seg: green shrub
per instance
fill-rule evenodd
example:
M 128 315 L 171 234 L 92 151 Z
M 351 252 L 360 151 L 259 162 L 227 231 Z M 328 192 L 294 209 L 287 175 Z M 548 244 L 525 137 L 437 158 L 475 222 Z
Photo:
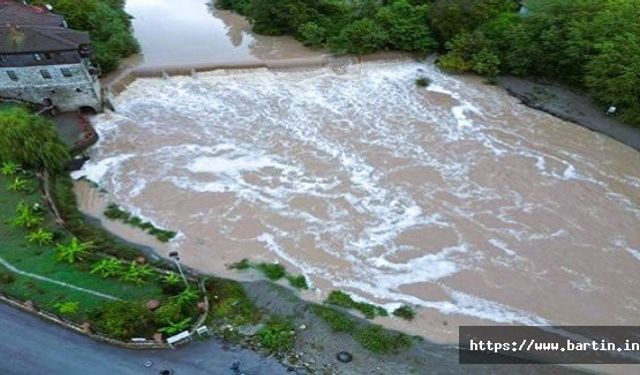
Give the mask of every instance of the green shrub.
M 124 272 L 124 265 L 122 261 L 116 258 L 112 257 L 106 257 L 108 258 L 103 258 L 94 263 L 90 272 L 99 275 L 104 278 L 111 277 L 116 277 L 121 276 Z
M 393 315 L 400 318 L 411 321 L 415 318 L 415 311 L 412 307 L 407 305 L 403 305 L 393 311 Z
M 15 163 L 8 161 L 4 161 L 0 167 L 0 174 L 4 175 L 5 176 L 12 176 L 16 175 L 19 169 L 18 165 Z
M 11 107 L 0 110 L 0 134 L 0 160 L 10 160 L 27 168 L 35 170 L 46 168 L 52 171 L 61 171 L 69 158 L 69 153 L 67 148 L 60 139 L 57 130 L 51 121 L 41 116 L 30 113 L 27 109 L 20 107 Z M 22 188 L 23 182 L 16 180 L 12 185 L 16 184 L 15 188 Z
M 149 337 L 154 329 L 153 320 L 153 314 L 146 308 L 139 304 L 128 302 L 117 301 L 108 303 L 102 306 L 91 315 L 97 329 L 102 332 L 110 336 L 121 339 L 127 339 L 138 336 Z
M 251 264 L 247 258 L 243 259 L 238 262 L 233 263 L 228 266 L 229 269 L 245 270 L 251 268 Z
M 54 234 L 41 228 L 37 230 L 28 234 L 27 234 L 26 238 L 29 243 L 34 243 L 43 246 L 52 245 L 54 238 Z
M 349 309 L 354 309 L 359 311 L 368 319 L 372 319 L 378 316 L 387 316 L 388 314 L 384 308 L 366 303 L 362 302 L 357 302 L 352 299 L 350 295 L 344 292 L 340 291 L 332 291 L 329 295 L 325 301 L 326 303 L 342 307 Z
M 315 314 L 327 323 L 334 332 L 353 332 L 355 327 L 353 319 L 346 314 L 329 307 L 318 305 L 313 305 L 312 309 Z
M 295 341 L 295 333 L 294 329 L 288 321 L 282 318 L 275 317 L 266 323 L 265 327 L 258 332 L 258 339 L 261 346 L 274 352 L 279 351 L 277 352 L 287 351 L 293 348 Z
M 415 82 L 417 86 L 422 87 L 427 87 L 429 86 L 431 82 L 429 78 L 423 77 L 417 78 Z
M 160 306 L 154 313 L 154 318 L 158 325 L 162 325 L 162 326 L 170 324 L 170 322 L 175 322 L 183 320 L 185 318 L 184 316 L 182 307 L 176 302 L 169 302 Z
M 295 276 L 293 275 L 289 275 L 286 277 L 289 282 L 290 285 L 298 289 L 308 289 L 308 285 L 306 279 L 304 275 L 299 275 Z
M 354 337 L 363 347 L 370 351 L 375 353 L 386 354 L 396 353 L 401 349 L 411 346 L 411 340 L 409 336 L 399 333 L 398 334 L 387 332 L 382 326 L 376 325 L 371 325 L 359 329 L 355 332 Z
M 313 46 L 319 46 L 323 45 L 326 40 L 326 29 L 314 22 L 308 22 L 303 24 L 299 27 L 297 32 L 304 45 Z
M 130 225 L 141 229 L 156 237 L 160 241 L 165 243 L 174 238 L 177 234 L 176 232 L 157 228 L 149 222 L 144 221 L 139 217 L 133 215 L 123 210 L 117 205 L 113 203 L 110 203 L 103 212 L 106 217 L 113 220 L 118 220 Z
M 54 307 L 58 312 L 59 313 L 63 315 L 69 315 L 77 313 L 79 310 L 80 305 L 79 302 L 72 301 L 68 301 L 66 302 L 61 302 L 54 305 Z
M 0 284 L 2 284 L 7 285 L 12 283 L 15 281 L 15 277 L 12 273 L 8 272 L 0 272 Z
M 257 267 L 267 278 L 273 281 L 276 281 L 286 276 L 286 272 L 285 267 L 279 264 L 260 263 Z

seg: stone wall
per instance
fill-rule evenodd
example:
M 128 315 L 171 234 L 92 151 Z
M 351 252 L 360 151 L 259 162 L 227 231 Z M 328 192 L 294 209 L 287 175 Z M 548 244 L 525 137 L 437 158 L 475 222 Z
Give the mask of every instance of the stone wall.
M 87 63 L 83 62 L 75 64 L 17 67 L 0 67 L 0 97 L 19 100 L 39 104 L 44 104 L 49 100 L 58 110 L 63 112 L 76 110 L 83 107 L 93 108 L 98 113 L 102 108 L 102 94 L 99 80 L 89 74 Z M 45 78 L 42 73 L 47 71 L 51 78 Z M 17 80 L 12 79 L 10 74 L 16 76 Z M 68 77 L 62 73 L 65 69 Z

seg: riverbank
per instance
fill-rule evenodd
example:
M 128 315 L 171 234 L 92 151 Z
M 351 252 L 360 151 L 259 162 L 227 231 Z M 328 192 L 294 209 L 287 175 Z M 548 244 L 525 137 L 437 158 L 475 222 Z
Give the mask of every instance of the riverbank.
M 636 127 L 623 123 L 608 115 L 586 95 L 571 90 L 556 83 L 547 82 L 508 76 L 498 77 L 498 85 L 503 88 L 510 94 L 519 99 L 522 103 L 534 109 L 542 111 L 564 120 L 574 123 L 614 139 L 640 152 L 640 127 Z
M 336 332 L 315 312 L 318 304 L 302 299 L 296 291 L 278 284 L 264 280 L 255 280 L 261 278 L 256 271 L 238 271 L 238 278 L 245 280 L 240 282 L 248 296 L 258 309 L 267 315 L 286 317 L 296 331 L 296 338 L 293 348 L 284 356 L 278 356 L 281 363 L 293 373 L 302 374 L 310 373 L 355 375 L 368 374 L 422 374 L 426 373 L 453 374 L 495 374 L 516 372 L 520 374 L 579 374 L 579 370 L 553 365 L 458 365 L 458 350 L 456 345 L 437 344 L 416 336 L 411 338 L 411 346 L 387 353 L 374 353 L 367 349 L 349 332 Z M 210 327 L 224 339 L 229 339 L 243 347 L 263 352 L 259 347 L 254 346 L 251 339 L 261 325 L 236 327 L 231 331 L 226 327 Z M 148 254 L 155 249 L 147 245 L 137 245 L 121 233 L 113 233 L 113 235 Z M 343 315 L 360 327 L 375 327 L 370 321 L 353 316 Z M 348 363 L 338 361 L 336 355 L 344 350 L 352 355 L 352 361 Z M 96 225 L 100 225 L 101 219 L 88 216 L 88 220 Z M 387 335 L 400 334 L 390 330 L 382 330 Z M 178 350 L 190 351 L 190 345 Z M 231 334 L 234 329 L 239 334 Z M 199 272 L 190 268 L 190 272 Z M 239 272 L 248 272 L 244 276 Z

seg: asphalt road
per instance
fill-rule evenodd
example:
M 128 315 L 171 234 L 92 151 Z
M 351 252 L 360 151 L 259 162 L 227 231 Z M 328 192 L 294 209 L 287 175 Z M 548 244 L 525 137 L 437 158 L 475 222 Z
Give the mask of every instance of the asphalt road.
M 252 351 L 236 348 L 228 348 L 216 339 L 190 343 L 175 350 L 154 350 L 150 351 L 128 350 L 104 344 L 35 317 L 0 302 L 0 374 L 62 374 L 66 375 L 133 374 L 139 375 L 158 374 L 161 370 L 172 369 L 175 375 L 192 374 L 251 375 L 264 374 L 270 375 L 287 374 L 286 370 L 274 358 L 264 358 Z M 143 365 L 147 361 L 152 361 L 152 366 L 148 368 Z

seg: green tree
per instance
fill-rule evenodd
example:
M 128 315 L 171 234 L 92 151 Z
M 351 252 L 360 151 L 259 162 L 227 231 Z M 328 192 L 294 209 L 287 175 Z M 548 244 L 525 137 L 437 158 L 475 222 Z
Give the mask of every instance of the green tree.
M 443 45 L 447 42 L 451 40 L 459 34 L 467 32 L 473 32 L 478 26 L 502 13 L 509 12 L 515 12 L 518 8 L 517 2 L 512 0 L 435 0 L 432 5 L 429 14 L 431 25 L 439 40 Z
M 383 48 L 389 42 L 389 36 L 382 27 L 370 19 L 363 19 L 354 22 L 344 28 L 337 37 L 333 38 L 330 42 L 331 47 L 338 52 L 345 53 L 355 53 L 360 55 L 374 52 Z
M 52 232 L 47 231 L 41 228 L 35 231 L 28 234 L 26 238 L 28 242 L 37 244 L 41 246 L 45 246 L 50 245 L 53 243 L 54 236 Z
M 46 168 L 52 171 L 61 171 L 69 156 L 67 148 L 59 139 L 57 131 L 50 121 L 39 116 L 30 113 L 24 108 L 14 107 L 0 111 L 0 147 L 0 160 L 10 160 L 27 167 L 38 169 Z
M 428 26 L 428 7 L 425 5 L 412 6 L 407 0 L 398 0 L 379 9 L 375 18 L 376 20 L 389 35 L 389 44 L 396 49 L 405 51 L 426 52 L 432 50 L 436 47 L 436 43 L 432 37 L 431 31 Z
M 592 96 L 604 104 L 616 106 L 626 121 L 640 125 L 640 34 L 634 34 L 629 32 L 618 35 L 611 40 L 600 43 L 596 46 L 598 53 L 587 65 L 586 84 Z
M 495 77 L 499 73 L 499 69 L 500 61 L 498 56 L 487 48 L 485 48 L 473 56 L 472 64 L 472 68 L 476 73 L 490 77 Z
M 81 242 L 74 236 L 68 244 L 57 244 L 56 247 L 58 253 L 57 257 L 59 261 L 64 261 L 68 263 L 73 263 L 84 258 L 94 246 L 92 242 Z
M 310 46 L 321 46 L 325 41 L 327 32 L 325 28 L 321 26 L 314 22 L 306 22 L 299 27 L 297 33 L 300 37 L 303 43 L 304 44 Z
M 124 10 L 124 2 L 119 0 L 51 0 L 50 2 L 53 6 L 55 11 L 64 15 L 66 20 L 72 28 L 86 31 L 90 34 L 95 51 L 95 60 L 100 66 L 104 72 L 109 72 L 115 69 L 121 59 L 139 51 L 139 46 L 132 33 L 130 16 Z

